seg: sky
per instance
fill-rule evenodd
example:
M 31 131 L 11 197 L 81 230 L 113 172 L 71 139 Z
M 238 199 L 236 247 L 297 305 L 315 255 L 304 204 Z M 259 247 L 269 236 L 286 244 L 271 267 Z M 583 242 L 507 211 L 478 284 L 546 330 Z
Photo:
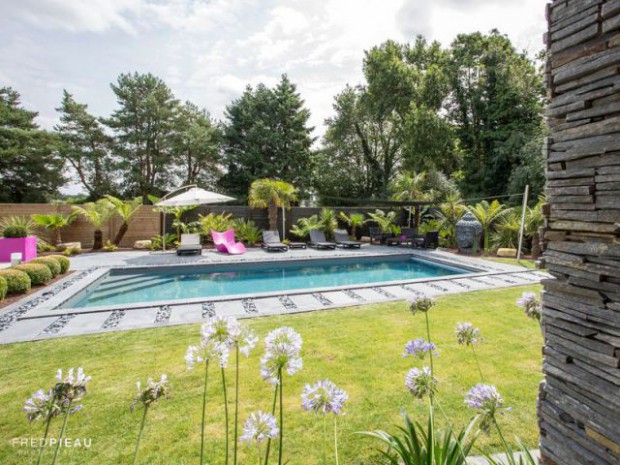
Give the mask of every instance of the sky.
M 39 113 L 38 123 L 46 129 L 55 125 L 63 88 L 68 90 L 96 116 L 107 116 L 117 107 L 110 85 L 122 72 L 150 72 L 162 78 L 181 101 L 189 100 L 205 108 L 216 118 L 221 119 L 228 104 L 241 95 L 247 84 L 275 84 L 285 72 L 296 85 L 311 112 L 311 123 L 317 137 L 324 133 L 323 121 L 331 115 L 333 98 L 347 83 L 355 85 L 363 82 L 362 65 L 364 51 L 389 39 L 401 42 L 411 41 L 419 34 L 448 46 L 458 33 L 487 32 L 495 27 L 510 37 L 519 50 L 526 50 L 533 55 L 542 48 L 542 35 L 546 27 L 544 0 L 144 0 L 2 0 L 0 20 L 0 86 L 10 86 L 20 92 L 24 106 Z

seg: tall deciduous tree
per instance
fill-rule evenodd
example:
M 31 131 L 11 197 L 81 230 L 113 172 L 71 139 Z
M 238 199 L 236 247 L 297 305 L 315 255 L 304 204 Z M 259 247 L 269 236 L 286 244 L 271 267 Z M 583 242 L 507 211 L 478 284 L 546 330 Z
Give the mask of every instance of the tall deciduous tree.
M 87 105 L 76 102 L 72 95 L 64 89 L 61 105 L 57 110 L 60 114 L 60 124 L 56 125 L 55 129 L 61 139 L 60 154 L 74 169 L 82 186 L 88 193 L 90 199 L 95 200 L 113 191 L 113 174 L 112 159 L 109 153 L 111 139 L 105 132 L 103 127 L 97 118 L 89 113 Z
M 310 148 L 313 141 L 311 134 L 312 128 L 307 125 L 310 114 L 294 85 L 284 75 L 278 85 L 273 90 L 261 84 L 255 89 L 248 86 L 243 95 L 229 106 L 226 111 L 227 122 L 224 129 L 225 145 L 225 155 L 228 171 L 221 181 L 221 185 L 229 192 L 238 197 L 246 196 L 250 185 L 254 180 L 262 178 L 278 178 L 284 181 L 303 186 L 310 175 Z
M 66 182 L 63 170 L 64 161 L 58 156 L 58 138 L 53 134 L 40 129 L 34 120 L 38 114 L 24 109 L 21 105 L 19 93 L 9 87 L 2 87 L 0 91 L 0 201 L 7 202 L 43 202 L 58 194 L 58 189 Z
M 199 184 L 203 186 L 213 186 L 221 175 L 222 161 L 222 132 L 220 127 L 213 121 L 208 113 L 191 102 L 186 102 L 179 110 L 175 126 L 175 133 L 173 139 L 173 148 L 175 153 L 178 176 L 182 179 L 183 185 L 194 184 Z
M 525 55 L 516 51 L 508 38 L 495 30 L 488 35 L 478 33 L 458 35 L 452 45 L 450 73 L 453 90 L 450 115 L 457 128 L 456 132 L 464 158 L 464 181 L 461 186 L 466 195 L 496 195 L 505 194 L 512 171 L 522 163 L 516 155 L 525 141 L 535 138 L 540 133 L 544 90 L 541 77 L 532 61 Z
M 172 143 L 178 109 L 178 102 L 169 88 L 161 79 L 151 74 L 120 74 L 117 84 L 110 84 L 116 96 L 119 107 L 105 122 L 115 131 L 115 153 L 119 160 L 119 167 L 124 173 L 123 191 L 126 196 L 142 196 L 146 203 L 149 194 L 159 194 L 167 188 L 173 173 L 171 166 L 173 155 Z

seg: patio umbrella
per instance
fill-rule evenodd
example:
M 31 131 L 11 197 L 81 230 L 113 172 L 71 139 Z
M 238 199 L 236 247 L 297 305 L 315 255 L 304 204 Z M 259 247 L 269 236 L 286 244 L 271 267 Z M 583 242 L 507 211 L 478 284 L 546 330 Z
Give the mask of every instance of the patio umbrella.
M 234 198 L 206 190 L 197 187 L 193 187 L 182 193 L 169 198 L 165 197 L 155 205 L 159 207 L 170 207 L 187 206 L 220 203 L 234 200 Z M 165 228 L 165 210 L 163 213 L 163 218 L 164 230 Z M 162 244 L 163 249 L 165 252 L 165 237 Z M 180 188 L 170 194 L 172 194 L 184 188 Z

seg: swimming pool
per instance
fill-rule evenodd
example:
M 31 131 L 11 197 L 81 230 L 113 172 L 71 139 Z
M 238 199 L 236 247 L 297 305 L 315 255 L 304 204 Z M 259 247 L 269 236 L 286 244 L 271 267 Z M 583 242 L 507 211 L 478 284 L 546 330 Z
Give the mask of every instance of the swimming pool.
M 409 255 L 321 259 L 216 265 L 185 266 L 151 269 L 113 269 L 105 277 L 76 296 L 65 304 L 64 308 L 92 307 L 190 299 L 287 291 L 305 289 L 338 287 L 365 284 L 372 284 L 469 273 L 472 271 L 416 259 Z

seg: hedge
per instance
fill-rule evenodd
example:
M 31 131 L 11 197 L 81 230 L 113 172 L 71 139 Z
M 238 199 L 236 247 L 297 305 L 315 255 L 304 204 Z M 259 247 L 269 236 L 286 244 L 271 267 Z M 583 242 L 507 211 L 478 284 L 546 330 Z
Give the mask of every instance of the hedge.
M 0 301 L 4 300 L 5 296 L 6 297 L 8 285 L 6 280 L 4 277 L 0 277 Z
M 61 266 L 59 262 L 55 259 L 50 257 L 42 257 L 31 260 L 27 263 L 34 263 L 46 265 L 50 269 L 53 279 L 61 273 Z
M 19 270 L 13 269 L 2 269 L 0 272 L 0 276 L 6 280 L 7 286 L 7 294 L 20 294 L 28 292 L 31 288 L 31 280 L 29 276 L 24 272 Z
M 61 268 L 61 274 L 64 274 L 69 270 L 70 266 L 70 261 L 67 257 L 60 255 L 50 255 L 43 258 L 51 258 L 56 260 L 59 264 Z
M 48 283 L 52 278 L 52 274 L 50 270 L 46 265 L 37 263 L 25 263 L 13 267 L 13 268 L 26 273 L 30 277 L 32 285 L 43 285 Z

